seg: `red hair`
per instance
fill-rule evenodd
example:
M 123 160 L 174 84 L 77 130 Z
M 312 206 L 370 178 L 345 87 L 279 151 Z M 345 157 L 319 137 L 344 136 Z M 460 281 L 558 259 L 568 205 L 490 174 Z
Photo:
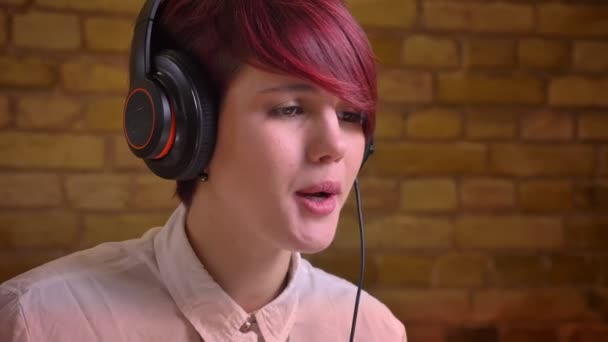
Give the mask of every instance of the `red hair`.
M 160 27 L 168 41 L 190 54 L 204 67 L 210 78 L 211 85 L 218 91 L 219 104 L 226 89 L 241 64 L 247 63 L 259 68 L 280 72 L 310 81 L 356 107 L 365 114 L 366 120 L 364 127 L 365 136 L 369 139 L 374 132 L 377 96 L 376 89 L 376 65 L 374 56 L 366 34 L 350 13 L 342 0 L 205 0 L 201 1 L 185 0 L 171 0 L 165 2 L 160 18 Z M 181 200 L 189 205 L 195 186 L 195 182 L 178 182 L 177 193 Z

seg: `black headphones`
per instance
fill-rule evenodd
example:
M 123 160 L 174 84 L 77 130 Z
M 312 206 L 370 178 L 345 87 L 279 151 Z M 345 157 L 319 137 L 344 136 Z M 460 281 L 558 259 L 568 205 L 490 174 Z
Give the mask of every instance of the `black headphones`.
M 130 61 L 130 90 L 124 106 L 124 133 L 131 151 L 138 157 L 144 160 L 149 169 L 162 179 L 191 180 L 199 177 L 207 166 L 213 154 L 216 139 L 218 107 L 213 90 L 205 78 L 203 69 L 192 59 L 184 53 L 173 49 L 165 49 L 158 52 L 152 51 L 154 22 L 162 0 L 147 0 L 138 16 L 133 33 Z M 374 151 L 373 137 L 366 144 L 362 166 Z

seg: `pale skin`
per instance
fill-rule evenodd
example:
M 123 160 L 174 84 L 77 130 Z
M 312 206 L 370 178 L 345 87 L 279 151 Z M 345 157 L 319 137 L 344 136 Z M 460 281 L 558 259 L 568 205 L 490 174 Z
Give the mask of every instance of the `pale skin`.
M 348 196 L 361 165 L 365 143 L 365 138 L 360 124 L 344 113 L 353 112 L 347 103 L 309 82 L 282 74 L 268 72 L 245 64 L 227 89 L 220 112 L 217 141 L 213 158 L 208 168 L 209 180 L 198 186 L 186 219 L 188 237 L 197 256 L 213 278 L 244 311 L 251 313 L 267 304 L 279 295 L 284 287 L 292 252 L 315 253 L 328 247 L 334 238 L 340 211 Z M 295 194 L 299 189 L 327 180 L 339 182 L 342 191 L 337 197 L 338 206 L 331 214 L 322 217 L 312 215 L 297 204 Z

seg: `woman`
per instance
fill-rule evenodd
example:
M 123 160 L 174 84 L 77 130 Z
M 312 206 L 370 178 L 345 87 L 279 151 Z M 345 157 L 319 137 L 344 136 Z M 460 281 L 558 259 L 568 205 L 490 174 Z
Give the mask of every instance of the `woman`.
M 175 0 L 163 2 L 155 25 L 152 45 L 156 51 L 170 47 L 175 50 L 155 59 L 156 78 L 170 96 L 155 94 L 158 90 L 136 75 L 140 71 L 154 70 L 132 50 L 131 92 L 126 104 L 125 124 L 128 143 L 140 158 L 151 140 L 157 145 L 145 161 L 158 176 L 178 179 L 177 193 L 182 202 L 164 226 L 152 229 L 139 239 L 105 244 L 67 256 L 9 280 L 0 287 L 0 341 L 270 341 L 346 341 L 350 333 L 356 286 L 310 265 L 299 253 L 317 253 L 331 245 L 340 213 L 364 159 L 364 152 L 372 137 L 376 102 L 375 68 L 372 53 L 365 35 L 340 0 L 219 0 L 209 1 Z M 406 341 L 405 328 L 384 305 L 364 291 L 361 301 L 356 334 L 356 341 Z M 177 82 L 193 82 L 192 112 L 208 94 L 215 108 L 197 125 L 188 125 L 189 106 L 178 99 L 186 93 Z M 141 14 L 134 38 L 134 51 L 144 45 L 144 60 L 148 53 L 138 32 L 149 32 L 147 15 Z M 173 77 L 166 63 L 187 63 L 184 54 L 196 61 L 184 75 Z M 177 149 L 198 151 L 185 162 L 173 155 Z M 195 136 L 213 137 L 213 142 L 193 141 L 191 131 L 207 126 Z M 148 1 L 141 12 L 154 11 L 159 1 Z M 154 130 L 166 119 L 165 135 Z M 198 150 L 190 145 L 205 146 L 213 152 Z

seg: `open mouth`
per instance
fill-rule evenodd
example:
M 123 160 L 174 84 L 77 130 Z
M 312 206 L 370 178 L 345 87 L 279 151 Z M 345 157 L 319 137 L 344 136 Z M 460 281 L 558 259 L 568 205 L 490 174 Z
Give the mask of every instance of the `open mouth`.
M 339 183 L 335 181 L 323 181 L 325 182 L 320 182 L 299 190 L 296 193 L 297 202 L 303 211 L 318 217 L 329 215 L 338 207 L 338 196 L 341 192 L 341 188 Z
M 297 195 L 300 196 L 310 199 L 319 201 L 330 197 L 335 195 L 327 192 L 322 192 L 306 193 L 298 192 Z
M 298 192 L 296 197 L 300 206 L 308 212 L 313 214 L 316 216 L 323 216 L 327 215 L 331 213 L 336 209 L 338 205 L 337 196 L 335 193 L 325 192 L 314 192 L 306 193 Z

